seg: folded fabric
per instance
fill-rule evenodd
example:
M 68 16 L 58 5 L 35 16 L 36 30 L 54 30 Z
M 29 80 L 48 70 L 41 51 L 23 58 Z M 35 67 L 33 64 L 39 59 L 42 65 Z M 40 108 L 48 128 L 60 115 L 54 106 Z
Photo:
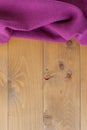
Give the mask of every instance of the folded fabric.
M 58 42 L 66 42 L 72 38 L 75 37 L 81 45 L 82 44 L 87 45 L 87 0 L 0 0 L 0 43 L 7 43 L 12 35 L 12 37 L 15 37 L 31 38 L 33 39 L 44 40 Z

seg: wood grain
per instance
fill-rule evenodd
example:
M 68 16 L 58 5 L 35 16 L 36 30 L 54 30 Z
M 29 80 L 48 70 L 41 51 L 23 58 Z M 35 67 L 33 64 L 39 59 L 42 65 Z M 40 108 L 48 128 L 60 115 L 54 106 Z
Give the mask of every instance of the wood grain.
M 9 50 L 8 48 L 9 58 L 8 57 L 9 64 L 9 68 L 8 66 L 9 72 L 9 113 L 9 129 L 7 130 L 42 130 L 43 128 L 43 111 L 42 92 L 42 71 L 43 63 L 42 59 L 43 55 L 43 50 L 42 46 L 43 46 L 41 42 L 25 39 L 18 39 L 12 38 L 9 44 Z
M 87 56 L 87 46 L 83 46 L 79 45 L 75 39 L 70 40 L 67 44 L 49 42 L 19 38 L 11 38 L 8 44 L 0 45 L 0 130 L 86 130 L 87 128 L 87 71 L 87 60 L 86 62 Z
M 72 41 L 70 41 L 66 44 L 64 44 L 48 43 L 50 44 L 44 43 L 44 88 L 43 86 L 44 90 L 44 130 L 80 130 L 80 64 L 79 66 L 80 60 L 80 51 L 79 44 L 74 40 L 76 39 L 72 39 Z
M 81 50 L 81 130 L 87 130 L 87 59 L 86 61 L 87 57 L 87 46 L 80 46 Z
M 8 122 L 7 118 L 8 114 L 7 116 L 8 112 L 8 90 L 7 83 L 8 71 L 7 67 L 8 69 L 8 63 L 7 58 L 8 60 L 7 55 L 8 57 L 7 50 L 7 44 L 3 44 L 5 45 L 0 45 L 0 130 L 7 130 L 8 128 Z

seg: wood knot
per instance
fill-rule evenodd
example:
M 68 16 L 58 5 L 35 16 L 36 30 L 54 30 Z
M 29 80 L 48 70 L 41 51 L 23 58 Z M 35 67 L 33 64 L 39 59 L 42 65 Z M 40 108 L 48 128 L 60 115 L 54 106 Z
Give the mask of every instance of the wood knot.
M 59 68 L 62 70 L 64 70 L 64 65 L 61 61 L 61 63 L 59 63 Z
M 49 80 L 50 78 L 50 73 L 48 72 L 44 74 L 44 78 L 45 80 Z
M 65 79 L 66 78 L 67 79 L 71 79 L 72 77 L 72 72 L 67 72 Z
M 43 117 L 43 121 L 46 126 L 48 126 L 52 125 L 52 116 L 45 113 L 44 113 Z
M 44 78 L 45 80 L 49 80 L 50 78 L 54 77 L 55 73 L 56 75 L 56 70 L 49 71 L 47 68 L 46 71 L 44 74 Z
M 73 43 L 72 40 L 68 40 L 70 41 L 67 41 L 67 46 L 69 49 L 72 48 Z

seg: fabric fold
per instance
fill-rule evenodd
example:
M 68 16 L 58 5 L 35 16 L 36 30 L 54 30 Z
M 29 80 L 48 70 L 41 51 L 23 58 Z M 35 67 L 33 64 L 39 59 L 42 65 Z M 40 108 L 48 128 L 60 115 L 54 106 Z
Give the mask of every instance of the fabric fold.
M 87 11 L 84 7 L 84 11 L 81 7 L 80 9 L 79 3 L 81 0 L 76 2 L 76 6 L 73 1 L 73 3 L 69 3 L 69 1 L 67 0 L 62 1 L 56 0 L 27 0 L 23 1 L 15 0 L 10 1 L 6 0 L 1 0 L 0 3 L 0 44 L 8 42 L 10 39 L 10 37 L 19 37 L 36 39 L 59 42 L 66 42 L 72 38 L 74 37 L 78 40 L 80 44 L 87 45 L 87 21 L 86 14 L 84 13 L 85 9 Z

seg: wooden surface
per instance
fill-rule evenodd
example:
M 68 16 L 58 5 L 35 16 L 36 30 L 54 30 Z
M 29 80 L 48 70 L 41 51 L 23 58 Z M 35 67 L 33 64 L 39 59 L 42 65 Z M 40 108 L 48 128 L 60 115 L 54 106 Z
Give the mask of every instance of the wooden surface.
M 79 45 L 77 41 L 73 39 L 67 43 L 62 44 L 50 42 L 42 41 L 27 39 L 11 38 L 8 44 L 0 45 L 0 130 L 87 130 L 87 68 L 86 70 L 87 64 L 87 47 L 85 46 Z

